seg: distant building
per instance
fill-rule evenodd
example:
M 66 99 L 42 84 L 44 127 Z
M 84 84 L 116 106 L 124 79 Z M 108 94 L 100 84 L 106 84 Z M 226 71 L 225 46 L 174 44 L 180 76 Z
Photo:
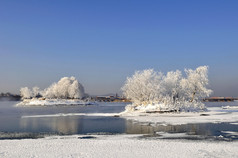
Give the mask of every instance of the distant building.
M 209 98 L 204 98 L 203 101 L 208 102 L 227 102 L 237 100 L 238 98 L 230 97 L 207 97 Z
M 96 101 L 103 102 L 113 102 L 116 98 L 117 97 L 111 96 L 96 96 Z
M 102 102 L 131 102 L 127 99 L 122 97 L 120 97 L 116 94 L 114 97 L 113 95 L 107 96 L 97 96 L 95 97 L 95 101 Z

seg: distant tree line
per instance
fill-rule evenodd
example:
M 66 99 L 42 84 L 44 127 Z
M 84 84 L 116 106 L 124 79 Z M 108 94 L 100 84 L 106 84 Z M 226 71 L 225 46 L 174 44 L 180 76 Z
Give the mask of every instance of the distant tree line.
M 21 96 L 19 95 L 8 93 L 0 93 L 0 101 L 19 101 L 21 98 Z

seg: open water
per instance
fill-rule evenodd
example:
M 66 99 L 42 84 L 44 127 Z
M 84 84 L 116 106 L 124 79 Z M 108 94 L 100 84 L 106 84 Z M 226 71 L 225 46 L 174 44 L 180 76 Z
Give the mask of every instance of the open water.
M 68 116 L 46 117 L 24 117 L 22 116 L 45 115 L 73 113 L 118 113 L 123 111 L 127 103 L 99 103 L 95 105 L 81 106 L 49 106 L 43 107 L 39 106 L 35 107 L 14 107 L 19 102 L 9 101 L 2 101 L 0 104 L 0 139 L 11 139 L 34 138 L 44 137 L 46 135 L 62 135 L 85 134 L 144 134 L 143 138 L 150 139 L 190 139 L 222 140 L 229 141 L 238 140 L 238 124 L 222 123 L 208 123 L 196 124 L 174 125 L 152 125 L 149 123 L 145 123 L 135 122 L 131 120 L 127 120 L 123 118 L 117 117 L 89 116 Z M 206 103 L 206 106 L 211 107 L 231 105 L 238 103 L 238 102 L 225 102 L 223 103 L 215 102 L 213 103 Z M 224 133 L 224 131 L 229 131 L 232 133 Z M 163 136 L 165 133 L 173 135 L 169 135 Z

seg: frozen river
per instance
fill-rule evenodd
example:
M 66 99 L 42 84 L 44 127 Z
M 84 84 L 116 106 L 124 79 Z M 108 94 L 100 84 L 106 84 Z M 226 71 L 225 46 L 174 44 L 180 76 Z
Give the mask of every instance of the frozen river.
M 124 111 L 125 103 L 98 103 L 97 105 L 79 106 L 67 106 L 25 107 L 14 107 L 19 102 L 13 102 L 8 101 L 4 102 L 0 102 L 0 139 L 17 138 L 33 138 L 45 135 L 62 135 L 85 134 L 144 134 L 144 138 L 148 139 L 152 138 L 175 139 L 197 139 L 234 140 L 238 139 L 238 122 L 202 123 L 193 123 L 177 125 L 170 125 L 152 124 L 148 122 L 133 121 L 133 120 L 120 117 L 94 115 L 87 115 L 88 114 L 102 114 L 119 113 Z M 207 107 L 216 107 L 237 105 L 238 102 L 226 102 L 222 103 L 218 102 L 206 103 Z M 66 115 L 67 114 L 84 114 L 86 115 Z M 41 117 L 33 117 L 35 116 L 43 116 Z

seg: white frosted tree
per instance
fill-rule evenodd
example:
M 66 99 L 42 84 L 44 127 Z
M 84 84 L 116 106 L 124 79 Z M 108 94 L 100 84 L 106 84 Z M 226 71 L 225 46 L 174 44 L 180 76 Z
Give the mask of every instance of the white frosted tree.
M 75 77 L 63 77 L 56 83 L 54 83 L 44 90 L 42 92 L 38 87 L 34 87 L 31 91 L 28 87 L 21 88 L 21 95 L 23 99 L 29 98 L 33 98 L 39 95 L 39 94 L 48 99 L 83 99 L 85 96 L 84 87 L 79 83 Z
M 71 82 L 70 78 L 66 77 L 64 77 L 60 79 L 57 84 L 57 88 L 55 89 L 57 98 L 62 98 L 67 99 L 69 97 L 68 90 L 71 84 Z
M 182 78 L 182 74 L 181 71 L 177 70 L 176 72 L 172 71 L 168 72 L 166 76 L 163 77 L 162 86 L 161 85 L 162 89 L 163 103 L 165 104 L 169 104 L 171 106 L 176 106 L 177 102 L 180 101 L 182 94 L 183 96 L 181 89 L 180 83 Z
M 70 86 L 68 90 L 69 96 L 71 98 L 75 98 L 82 99 L 85 95 L 84 91 L 84 87 L 76 80 L 74 80 Z
M 43 97 L 50 99 L 57 98 L 57 93 L 56 88 L 57 90 L 56 85 L 57 87 L 56 83 L 53 83 L 53 84 L 48 87 L 49 88 L 44 89 L 43 93 L 42 94 Z
M 159 96 L 158 97 L 160 85 L 162 74 L 160 73 L 155 72 L 153 69 L 149 69 L 147 70 L 139 71 L 135 72 L 135 73 L 132 77 L 128 77 L 125 84 L 122 88 L 123 92 L 123 95 L 127 98 L 131 100 L 134 104 L 139 105 L 143 104 L 144 105 L 151 104 L 158 100 Z
M 21 88 L 20 91 L 20 95 L 21 95 L 23 99 L 28 99 L 32 98 L 33 95 L 31 90 L 27 87 L 23 87 L 25 88 Z
M 57 82 L 59 83 L 54 83 L 48 88 L 44 90 L 43 97 L 47 98 L 51 98 L 68 99 L 68 98 L 73 99 L 81 99 L 85 96 L 84 87 L 77 81 L 75 77 L 63 77 Z
M 40 88 L 35 86 L 35 87 L 32 88 L 32 97 L 38 97 L 36 96 L 40 95 L 41 91 L 40 93 Z
M 209 84 L 208 75 L 208 66 L 200 66 L 194 70 L 190 69 L 185 69 L 186 75 L 187 75 L 187 79 L 184 79 L 182 82 L 182 86 L 186 91 L 186 95 L 189 99 L 191 103 L 192 102 L 195 100 L 199 100 L 197 99 L 209 96 L 212 92 L 213 91 L 209 89 L 208 90 L 206 86 Z
M 213 91 L 207 88 L 208 82 L 208 66 L 201 66 L 194 70 L 190 69 L 185 69 L 187 77 L 183 77 L 181 71 L 177 70 L 178 71 L 171 71 L 164 75 L 160 72 L 156 72 L 152 69 L 145 70 L 141 71 L 136 71 L 132 77 L 128 77 L 126 81 L 124 86 L 122 87 L 123 95 L 127 98 L 131 100 L 133 104 L 129 109 L 134 110 L 131 108 L 137 109 L 141 106 L 143 107 L 148 105 L 156 107 L 159 110 L 163 109 L 166 110 L 173 111 L 189 109 L 203 109 L 205 105 L 201 102 L 201 98 L 209 96 L 211 93 Z

